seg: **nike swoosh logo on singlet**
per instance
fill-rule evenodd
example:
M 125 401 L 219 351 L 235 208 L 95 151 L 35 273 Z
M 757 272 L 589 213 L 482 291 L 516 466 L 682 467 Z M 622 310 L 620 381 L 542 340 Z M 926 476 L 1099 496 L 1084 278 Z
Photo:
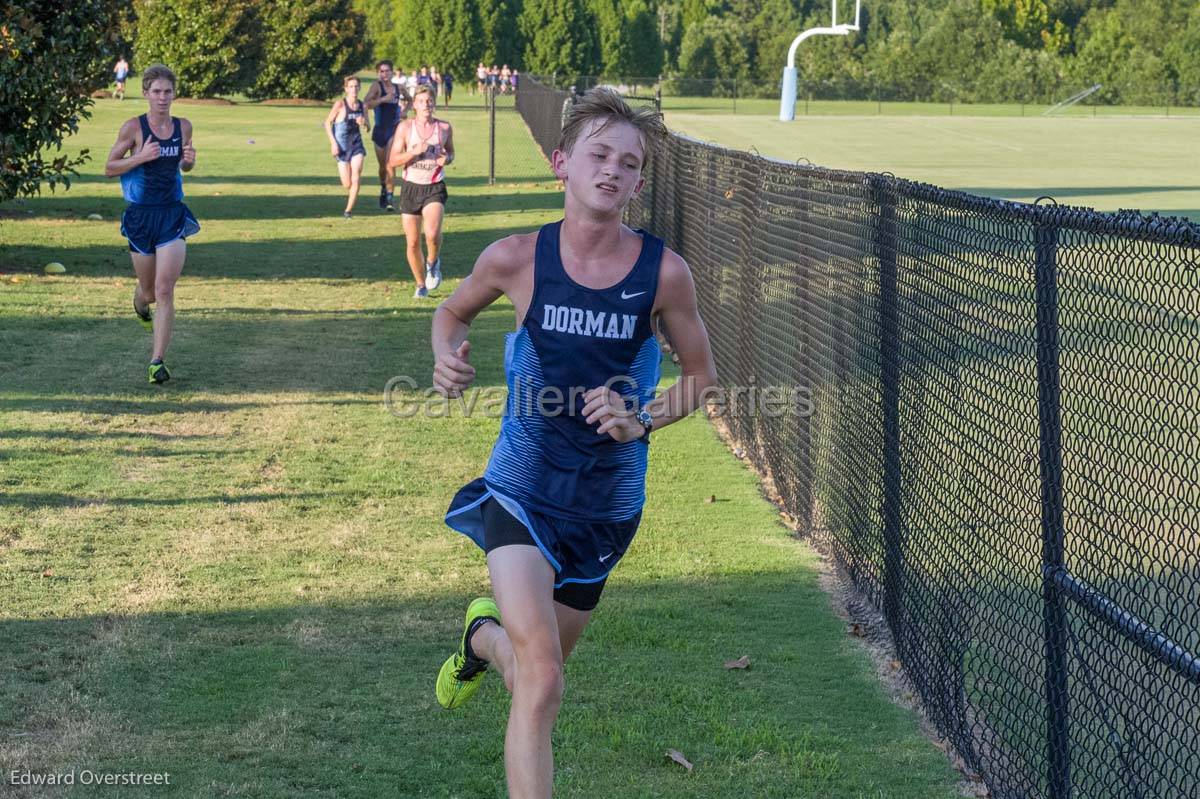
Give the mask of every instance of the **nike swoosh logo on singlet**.
M 643 291 L 638 292 L 629 294 L 623 290 L 621 294 L 621 299 L 631 299 L 646 293 L 647 292 Z

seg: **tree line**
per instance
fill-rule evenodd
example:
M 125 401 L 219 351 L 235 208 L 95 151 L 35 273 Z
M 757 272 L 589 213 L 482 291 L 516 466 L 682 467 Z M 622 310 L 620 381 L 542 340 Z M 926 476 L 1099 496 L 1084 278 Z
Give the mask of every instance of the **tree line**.
M 1104 86 L 1094 99 L 1107 103 L 1200 105 L 1200 4 L 1193 0 L 865 0 L 861 31 L 846 37 L 815 37 L 799 49 L 797 60 L 802 88 L 826 98 L 989 102 L 1052 102 L 1096 83 Z M 435 62 L 460 76 L 473 74 L 475 62 L 506 63 L 533 75 L 633 77 L 665 76 L 694 91 L 766 96 L 776 95 L 789 44 L 802 29 L 830 24 L 829 0 L 353 0 L 365 19 L 370 51 L 404 66 Z M 841 0 L 841 23 L 851 20 L 853 3 Z
M 340 76 L 386 57 L 405 70 L 429 63 L 461 80 L 472 80 L 477 62 L 507 64 L 529 75 L 556 75 L 567 83 L 577 76 L 672 78 L 667 91 L 776 96 L 788 47 L 800 30 L 830 24 L 830 0 L 224 0 L 136 0 L 126 8 L 123 30 L 138 65 L 160 60 L 177 70 L 185 93 L 197 96 L 239 93 L 252 97 L 330 97 L 340 90 Z M 802 93 L 824 98 L 970 102 L 1053 102 L 1096 83 L 1104 86 L 1092 100 L 1110 104 L 1200 105 L 1200 3 L 1195 0 L 865 0 L 860 31 L 845 37 L 815 37 L 796 54 Z M 854 4 L 842 0 L 840 21 L 850 21 Z

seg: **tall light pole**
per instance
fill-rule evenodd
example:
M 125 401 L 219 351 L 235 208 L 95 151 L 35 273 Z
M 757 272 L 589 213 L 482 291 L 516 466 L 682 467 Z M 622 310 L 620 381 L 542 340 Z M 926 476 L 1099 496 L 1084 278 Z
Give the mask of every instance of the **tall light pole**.
M 837 25 L 837 0 L 832 0 L 832 18 L 830 27 L 819 27 L 805 30 L 792 42 L 788 52 L 787 63 L 783 70 L 780 112 L 780 121 L 794 121 L 797 89 L 797 70 L 795 66 L 795 55 L 800 43 L 811 36 L 820 35 L 846 35 L 850 32 L 859 30 L 861 0 L 856 0 L 855 20 L 853 24 Z

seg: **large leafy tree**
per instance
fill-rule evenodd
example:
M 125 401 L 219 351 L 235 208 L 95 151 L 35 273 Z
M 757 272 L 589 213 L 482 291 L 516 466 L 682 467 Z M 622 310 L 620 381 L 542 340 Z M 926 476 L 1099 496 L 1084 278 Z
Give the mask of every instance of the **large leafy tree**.
M 1191 105 L 1200 105 L 1200 3 L 1191 10 L 1188 20 L 1180 32 L 1166 48 L 1166 54 L 1177 81 L 1177 89 L 1175 102 Z
M 624 11 L 626 26 L 631 47 L 631 52 L 626 75 L 633 77 L 647 77 L 661 75 L 664 65 L 664 46 L 659 33 L 659 23 L 656 13 L 646 4 L 645 0 L 627 0 Z
M 430 8 L 429 21 L 430 40 L 427 45 L 428 58 L 422 63 L 429 63 L 462 79 L 471 74 L 476 64 L 478 55 L 484 45 L 482 27 L 477 4 L 472 0 L 440 0 Z
M 619 0 L 589 0 L 588 9 L 595 20 L 595 28 L 598 38 L 602 74 L 615 77 L 628 75 L 632 57 L 632 45 Z
M 1006 37 L 1026 48 L 1035 49 L 1045 47 L 1055 52 L 1065 49 L 1068 37 L 1067 29 L 1061 20 L 1052 20 L 1052 11 L 1046 0 L 982 0 L 983 9 L 999 21 Z
M 750 22 L 750 35 L 756 44 L 757 56 L 755 67 L 755 76 L 761 85 L 773 91 L 780 80 L 787 53 L 791 43 L 801 30 L 799 10 L 793 0 L 764 0 L 757 13 Z
M 366 25 L 364 36 L 373 60 L 395 59 L 395 41 L 393 17 L 393 0 L 353 0 L 352 4 L 354 11 L 365 17 Z
M 541 75 L 549 75 L 553 73 L 570 78 L 581 75 L 595 75 L 598 71 L 598 43 L 594 30 L 594 23 L 580 0 L 525 0 L 520 19 L 521 32 L 525 42 L 523 61 L 526 71 Z
M 258 6 L 246 0 L 229 0 L 217 4 L 209 0 L 135 0 L 138 23 L 135 53 L 140 69 L 154 63 L 164 63 L 174 71 L 179 81 L 178 91 L 184 96 L 208 97 L 241 91 L 254 84 L 255 74 L 261 62 L 262 39 L 257 17 Z
M 89 0 L 69 3 L 62 0 L 0 0 L 0 120 L 0 201 L 39 192 L 43 182 L 53 189 L 61 182 L 68 187 L 77 167 L 89 159 L 87 149 L 73 157 L 62 153 L 63 139 L 77 130 L 80 119 L 89 117 L 90 94 L 109 82 L 118 44 L 120 18 L 118 4 L 110 0 Z
M 367 46 L 364 36 L 366 21 L 362 15 L 350 9 L 350 0 L 270 0 L 262 5 L 260 20 L 263 61 L 249 95 L 256 98 L 284 97 L 323 99 L 340 92 L 343 76 L 362 67 L 368 60 Z
M 436 66 L 465 81 L 467 75 L 473 75 L 476 62 L 484 46 L 483 31 L 478 7 L 473 0 L 404 0 L 401 13 L 396 15 L 406 22 L 396 27 L 396 44 L 400 62 L 398 66 L 409 68 L 420 65 Z
M 477 60 L 489 65 L 506 63 L 517 68 L 525 68 L 522 60 L 523 46 L 519 22 L 521 6 L 520 0 L 477 0 L 482 33 L 482 48 Z M 470 75 L 474 75 L 473 70 L 469 70 Z
M 709 16 L 699 23 L 689 26 L 684 34 L 679 57 L 680 71 L 684 77 L 702 79 L 712 77 L 727 79 L 744 78 L 748 65 L 745 29 L 735 18 Z M 718 82 L 711 90 L 717 94 L 730 94 L 733 90 L 733 82 Z

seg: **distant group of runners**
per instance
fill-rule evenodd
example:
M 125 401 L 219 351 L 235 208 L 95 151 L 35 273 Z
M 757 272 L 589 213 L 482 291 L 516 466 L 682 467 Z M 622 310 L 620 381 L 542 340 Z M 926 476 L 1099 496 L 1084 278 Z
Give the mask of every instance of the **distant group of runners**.
M 378 166 L 380 184 L 379 209 L 392 213 L 399 206 L 407 243 L 406 258 L 417 285 L 414 297 L 423 298 L 442 281 L 440 252 L 445 204 L 448 196 L 444 180 L 444 168 L 455 160 L 451 123 L 435 118 L 437 85 L 430 80 L 419 82 L 412 91 L 395 79 L 393 63 L 384 59 L 376 65 L 377 79 L 360 100 L 361 81 L 351 74 L 344 79 L 344 96 L 334 103 L 324 123 L 343 187 L 349 191 L 343 217 L 350 220 L 359 192 L 366 152 L 362 132 L 369 131 Z M 395 196 L 396 170 L 401 170 L 398 204 Z M 411 106 L 415 116 L 407 117 Z M 373 126 L 368 111 L 374 116 Z M 422 237 L 426 248 L 422 253 Z
M 487 90 L 495 91 L 504 94 L 515 93 L 518 87 L 519 79 L 519 72 L 506 64 L 498 68 L 494 63 L 490 68 L 479 62 L 476 69 L 476 93 L 481 93 Z
M 516 311 L 516 329 L 506 337 L 505 372 L 510 391 L 499 435 L 483 476 L 461 488 L 450 504 L 444 521 L 483 548 L 494 594 L 470 602 L 449 657 L 440 666 L 433 687 L 439 704 L 450 711 L 471 699 L 488 670 L 498 670 L 512 695 L 504 753 L 507 786 L 512 799 L 550 799 L 553 783 L 552 731 L 563 699 L 565 661 L 586 629 L 612 569 L 623 558 L 638 528 L 644 501 L 650 434 L 694 412 L 717 376 L 688 265 L 654 236 L 621 223 L 627 204 L 642 189 L 651 140 L 666 133 L 659 113 L 648 109 L 632 110 L 614 91 L 599 87 L 574 104 L 551 160 L 554 174 L 565 186 L 563 218 L 536 231 L 508 236 L 489 245 L 430 322 L 434 388 L 446 397 L 460 397 L 476 378 L 468 338 L 472 323 L 484 309 L 505 296 Z M 170 378 L 163 361 L 174 317 L 173 290 L 184 264 L 187 238 L 201 228 L 183 201 L 182 174 L 196 165 L 191 123 L 171 115 L 176 76 L 164 65 L 153 65 L 141 75 L 149 111 L 123 123 L 106 162 L 105 175 L 120 178 L 127 207 L 121 219 L 137 278 L 131 303 L 138 319 L 155 333 L 148 381 L 161 384 Z M 381 182 L 389 179 L 383 167 L 402 169 L 400 207 L 409 241 L 409 260 L 422 298 L 439 279 L 438 248 L 445 193 L 441 171 L 454 158 L 450 124 L 435 118 L 433 88 L 419 84 L 411 98 L 391 81 L 391 63 L 379 63 L 379 80 L 361 101 L 358 78 L 345 78 L 345 93 L 325 120 L 332 150 L 353 199 L 365 151 L 360 132 L 375 111 L 373 143 L 381 160 Z M 670 330 L 682 377 L 661 395 L 655 395 L 661 374 L 660 325 Z M 423 224 L 430 257 L 422 263 L 413 242 Z M 522 386 L 553 407 L 528 408 Z M 410 101 L 416 116 L 404 118 Z

